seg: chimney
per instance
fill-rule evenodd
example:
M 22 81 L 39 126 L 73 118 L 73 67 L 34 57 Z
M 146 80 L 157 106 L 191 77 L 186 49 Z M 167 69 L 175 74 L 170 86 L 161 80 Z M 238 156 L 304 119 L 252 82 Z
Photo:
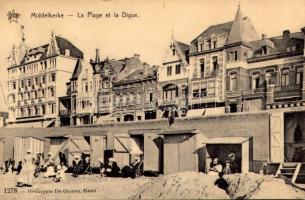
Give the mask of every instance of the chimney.
M 290 31 L 288 30 L 284 30 L 283 33 L 283 42 L 286 43 L 290 38 Z
M 150 68 L 149 63 L 148 65 L 145 61 L 143 64 L 143 75 L 146 76 L 148 75 L 149 71 L 149 66 Z
M 96 52 L 95 63 L 100 63 L 99 50 L 97 47 Z
M 267 35 L 266 34 L 262 34 L 262 40 L 263 40 L 267 39 Z
M 134 58 L 140 58 L 140 55 L 138 54 L 134 54 Z

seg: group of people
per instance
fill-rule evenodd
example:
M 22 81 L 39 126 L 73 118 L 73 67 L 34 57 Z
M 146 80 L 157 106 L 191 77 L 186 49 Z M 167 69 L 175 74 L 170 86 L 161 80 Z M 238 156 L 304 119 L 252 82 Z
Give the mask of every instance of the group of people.
M 143 164 L 140 158 L 135 158 L 134 162 L 129 165 L 124 166 L 121 170 L 116 161 L 112 156 L 111 158 L 109 158 L 107 163 L 105 164 L 104 165 L 103 160 L 99 160 L 100 164 L 99 173 L 100 171 L 101 176 L 116 177 L 121 177 L 125 178 L 129 177 L 134 178 L 140 177 L 143 173 Z
M 65 180 L 65 172 L 67 169 L 67 160 L 64 154 L 60 152 L 59 155 L 59 164 L 56 165 L 55 161 L 53 158 L 51 153 L 48 153 L 48 157 L 44 160 L 41 153 L 38 153 L 34 156 L 31 151 L 32 150 L 27 150 L 26 154 L 23 160 L 19 161 L 16 171 L 18 172 L 15 174 L 19 175 L 17 181 L 17 187 L 32 186 L 34 177 L 38 177 L 39 175 L 43 173 L 43 177 L 46 178 L 53 178 L 54 182 L 59 182 Z M 12 172 L 14 171 L 14 166 L 12 166 Z
M 210 167 L 208 173 L 209 174 L 214 174 L 218 175 L 221 171 L 222 172 L 225 174 L 229 174 L 240 173 L 241 171 L 241 164 L 239 158 L 238 160 L 235 153 L 230 153 L 228 156 L 227 160 L 225 162 L 224 167 L 221 163 L 219 158 L 217 157 L 214 158 L 210 165 Z
M 215 182 L 214 184 L 225 191 L 227 194 L 229 185 L 225 179 L 223 177 L 224 174 L 229 174 L 240 173 L 241 171 L 241 164 L 239 159 L 237 159 L 236 154 L 232 152 L 228 156 L 224 166 L 222 165 L 219 158 L 217 157 L 214 158 L 210 165 L 210 167 L 208 173 L 210 175 L 215 175 L 219 176 Z

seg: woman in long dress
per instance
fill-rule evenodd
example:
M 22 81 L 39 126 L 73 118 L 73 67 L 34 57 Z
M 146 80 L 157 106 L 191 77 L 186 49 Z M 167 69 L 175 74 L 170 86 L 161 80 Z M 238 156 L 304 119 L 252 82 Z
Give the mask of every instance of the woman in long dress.
M 50 153 L 48 153 L 48 157 L 45 162 L 45 165 L 46 171 L 44 175 L 44 178 L 55 177 L 56 173 L 55 172 L 55 162 L 53 158 L 52 159 L 52 154 Z
M 209 175 L 213 175 L 218 176 L 219 173 L 222 172 L 223 168 L 221 164 L 219 162 L 219 158 L 215 157 L 213 161 L 210 169 L 208 173 Z
M 32 151 L 28 150 L 26 156 L 24 157 L 22 169 L 19 175 L 17 182 L 17 187 L 30 186 L 32 186 L 33 182 L 34 175 L 35 169 L 33 161 Z

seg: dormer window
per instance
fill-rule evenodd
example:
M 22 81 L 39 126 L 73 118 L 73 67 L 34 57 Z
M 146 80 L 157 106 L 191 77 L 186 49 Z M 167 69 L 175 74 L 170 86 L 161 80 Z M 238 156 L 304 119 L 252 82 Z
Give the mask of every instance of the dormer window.
M 213 48 L 211 46 L 211 40 L 209 40 L 211 39 L 207 40 L 208 48 L 209 49 Z
M 172 48 L 172 55 L 175 56 L 176 52 L 175 48 Z
M 65 54 L 66 56 L 70 56 L 70 49 L 65 49 Z
M 217 48 L 217 40 L 215 40 L 217 39 L 213 40 L 212 44 L 213 43 L 212 49 L 213 47 L 213 49 Z
M 263 46 L 262 49 L 262 55 L 267 55 L 268 54 L 268 50 L 267 52 L 268 49 L 267 46 Z
M 199 41 L 198 44 L 198 51 L 200 52 L 204 50 L 204 45 L 203 41 Z

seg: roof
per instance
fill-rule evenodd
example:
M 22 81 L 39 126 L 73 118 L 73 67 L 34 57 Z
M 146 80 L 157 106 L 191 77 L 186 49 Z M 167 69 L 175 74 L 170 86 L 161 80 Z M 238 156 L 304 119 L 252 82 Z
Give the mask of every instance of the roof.
M 205 142 L 207 144 L 241 144 L 250 139 L 249 137 L 215 137 L 213 138 L 212 138 Z
M 260 39 L 253 25 L 248 17 L 244 17 L 239 6 L 238 9 L 229 34 L 228 39 L 226 44 L 232 44 L 240 42 L 243 42 L 248 43 L 252 41 Z
M 297 32 L 293 33 L 290 33 L 290 39 L 286 41 L 283 40 L 283 35 L 259 40 L 254 41 L 250 42 L 250 44 L 253 50 L 256 51 L 261 49 L 263 47 L 261 46 L 266 46 L 270 47 L 270 51 L 269 51 L 268 55 L 271 55 L 279 53 L 285 53 L 287 50 L 287 45 L 292 42 L 299 42 L 302 46 L 304 41 L 303 37 L 303 33 L 301 32 Z M 257 57 L 262 56 L 259 54 L 255 53 L 254 56 Z
M 64 38 L 57 36 L 55 36 L 56 40 L 60 53 L 60 54 L 64 55 L 65 53 L 65 49 L 69 49 L 70 51 L 70 56 L 76 58 L 83 58 L 83 52 L 80 50 L 68 40 Z
M 82 70 L 82 62 L 80 58 L 78 59 L 73 72 L 72 76 L 70 80 L 74 80 L 78 79 L 78 77 L 80 74 Z
M 55 36 L 55 38 L 59 51 L 59 52 L 61 55 L 65 55 L 65 50 L 68 49 L 70 50 L 70 56 L 76 58 L 83 58 L 83 52 L 80 50 L 68 40 L 64 38 L 59 36 Z M 27 54 L 26 54 L 21 61 L 20 64 L 24 64 L 25 62 L 26 56 L 38 54 L 42 54 L 39 60 L 42 60 L 48 57 L 47 53 L 50 44 L 46 44 L 44 45 L 28 49 Z
M 161 131 L 162 132 L 158 134 L 160 135 L 173 135 L 188 134 L 192 134 L 194 135 L 198 133 L 196 129 L 169 129 Z
M 182 61 L 185 66 L 188 64 L 188 55 L 190 47 L 190 46 L 184 43 L 174 40 L 174 44 L 176 48 L 177 53 L 179 57 Z
M 119 81 L 116 82 L 116 84 L 127 82 L 134 81 L 141 81 L 147 78 L 157 78 L 154 72 L 156 71 L 156 69 L 152 67 L 151 66 L 148 70 L 148 71 L 147 75 L 144 75 L 144 69 L 139 69 L 133 72 L 123 79 Z
M 233 23 L 232 21 L 224 23 L 223 23 L 210 26 L 205 30 L 198 36 L 192 41 L 192 43 L 196 41 L 199 37 L 210 37 L 210 35 L 214 33 L 214 34 L 218 35 L 219 34 L 225 33 L 229 34 L 230 31 Z

